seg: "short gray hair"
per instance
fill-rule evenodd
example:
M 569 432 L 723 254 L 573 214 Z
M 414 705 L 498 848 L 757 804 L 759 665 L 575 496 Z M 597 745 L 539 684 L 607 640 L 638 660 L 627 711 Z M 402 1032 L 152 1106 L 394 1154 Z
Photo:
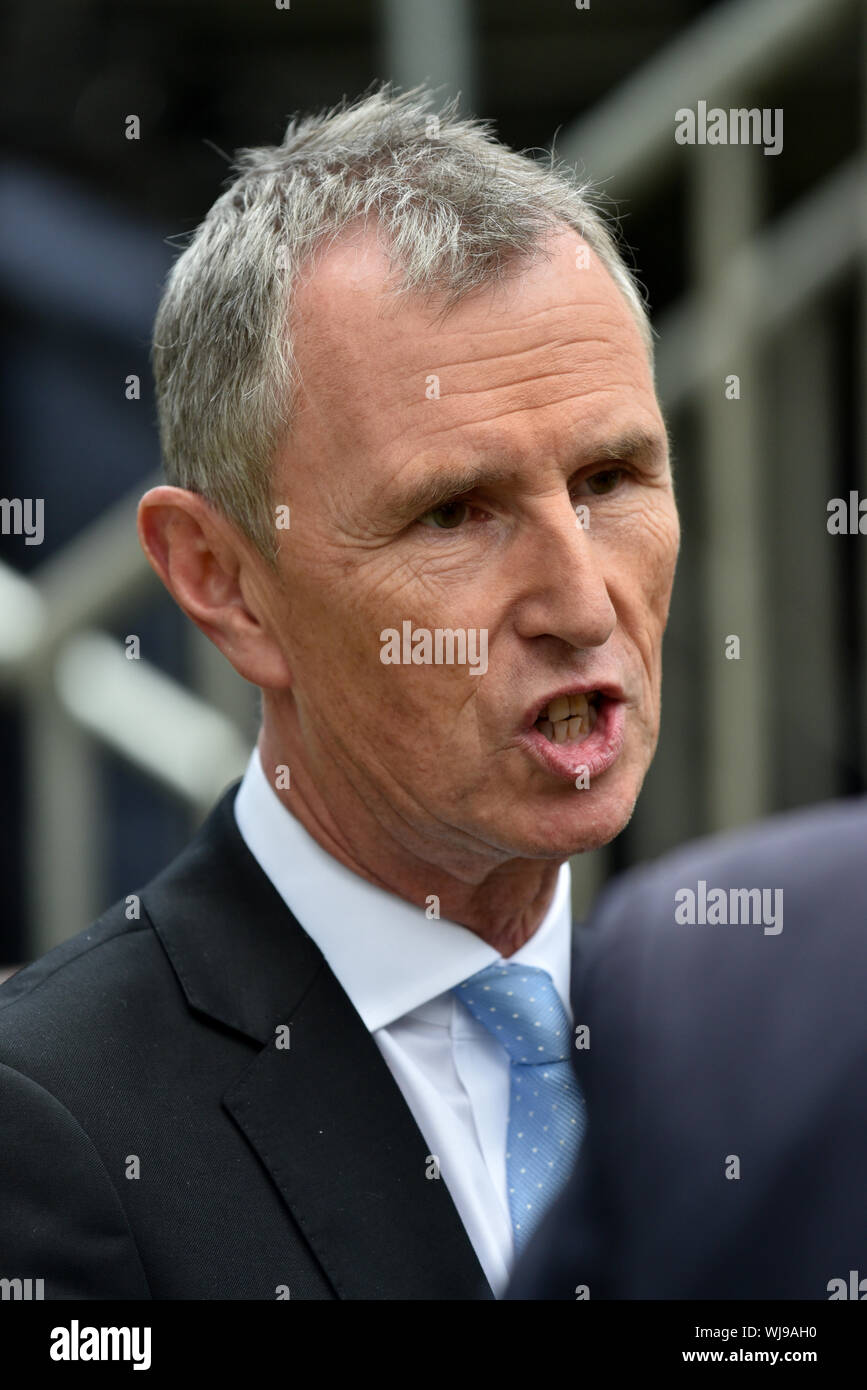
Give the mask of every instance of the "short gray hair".
M 378 225 L 400 291 L 441 293 L 448 304 L 503 276 L 510 261 L 539 252 L 547 234 L 566 223 L 597 253 L 633 311 L 652 362 L 652 336 L 644 299 L 590 187 L 551 160 L 544 165 L 497 142 L 487 122 L 458 116 L 455 101 L 434 113 L 431 92 L 422 87 L 398 94 L 386 83 L 355 102 L 291 121 L 281 145 L 240 150 L 233 165 L 234 181 L 215 202 L 171 270 L 154 324 L 153 362 L 164 465 L 168 482 L 203 495 L 244 533 L 271 566 L 278 552 L 271 467 L 276 449 L 291 429 L 293 400 L 297 384 L 291 333 L 292 292 L 302 265 L 354 223 L 368 218 Z

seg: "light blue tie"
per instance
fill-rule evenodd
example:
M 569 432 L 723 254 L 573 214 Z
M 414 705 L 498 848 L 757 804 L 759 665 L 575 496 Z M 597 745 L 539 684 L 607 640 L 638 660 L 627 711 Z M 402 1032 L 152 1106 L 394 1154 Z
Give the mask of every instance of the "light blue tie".
M 570 1061 L 571 1034 L 566 1013 L 549 974 L 540 968 L 498 963 L 485 968 L 454 988 L 453 993 L 505 1048 L 510 1058 L 510 1100 L 506 1151 L 509 1200 L 516 1252 L 523 1250 L 535 1226 L 569 1174 L 585 1128 L 584 1101 Z

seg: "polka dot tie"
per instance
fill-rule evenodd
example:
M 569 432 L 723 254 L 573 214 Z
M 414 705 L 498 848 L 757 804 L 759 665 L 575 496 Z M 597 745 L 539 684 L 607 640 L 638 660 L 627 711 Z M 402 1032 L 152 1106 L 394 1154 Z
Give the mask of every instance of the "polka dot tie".
M 508 1192 L 516 1252 L 523 1250 L 535 1226 L 569 1174 L 585 1128 L 584 1101 L 570 1061 L 571 1033 L 566 1013 L 548 972 L 534 967 L 498 963 L 480 971 L 453 989 L 453 993 L 505 1048 L 510 1058 L 510 1100 L 506 1151 Z

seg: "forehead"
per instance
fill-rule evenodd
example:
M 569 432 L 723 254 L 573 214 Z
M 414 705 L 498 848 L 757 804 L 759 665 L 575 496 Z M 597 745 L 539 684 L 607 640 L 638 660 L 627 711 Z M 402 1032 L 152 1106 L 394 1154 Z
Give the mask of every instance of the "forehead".
M 549 239 L 543 255 L 512 268 L 502 282 L 479 288 L 445 312 L 442 298 L 392 294 L 389 264 L 374 231 L 365 229 L 337 242 L 319 257 L 297 288 L 293 310 L 294 342 L 301 384 L 297 429 L 335 434 L 351 432 L 356 447 L 365 442 L 380 449 L 403 446 L 413 436 L 443 436 L 457 430 L 519 446 L 522 432 L 536 434 L 578 407 L 584 421 L 606 429 L 613 411 L 621 417 L 611 425 L 652 427 L 656 406 L 651 370 L 640 330 L 622 293 L 600 261 L 575 232 L 564 230 Z

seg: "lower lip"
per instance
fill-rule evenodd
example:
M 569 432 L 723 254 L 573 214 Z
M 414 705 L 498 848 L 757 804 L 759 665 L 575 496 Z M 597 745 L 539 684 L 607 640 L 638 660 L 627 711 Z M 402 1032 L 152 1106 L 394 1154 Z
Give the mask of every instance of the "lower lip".
M 572 782 L 584 769 L 591 780 L 606 771 L 621 754 L 625 737 L 625 706 L 622 701 L 604 698 L 599 705 L 596 723 L 588 736 L 580 743 L 553 743 L 534 726 L 519 735 L 519 742 L 548 772 Z

